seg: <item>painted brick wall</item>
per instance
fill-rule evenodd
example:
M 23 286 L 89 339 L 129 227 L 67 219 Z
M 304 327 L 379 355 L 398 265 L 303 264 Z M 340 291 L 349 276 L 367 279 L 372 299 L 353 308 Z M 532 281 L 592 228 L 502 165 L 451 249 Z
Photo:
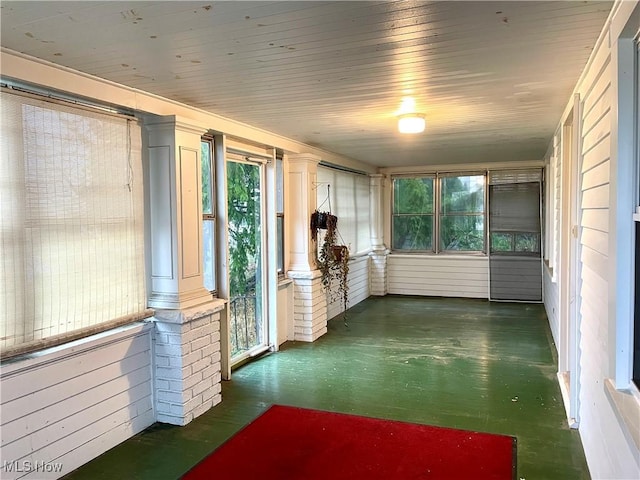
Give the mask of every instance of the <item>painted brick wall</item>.
M 373 252 L 369 254 L 371 260 L 370 263 L 370 295 L 383 296 L 388 293 L 387 276 L 387 252 Z
M 220 311 L 204 312 L 192 310 L 175 317 L 167 317 L 160 313 L 157 317 L 154 341 L 154 359 L 156 419 L 161 422 L 179 425 L 185 425 L 221 401 Z M 178 318 L 182 323 L 161 320 L 169 320 Z
M 323 292 L 319 271 L 299 273 L 292 277 L 294 284 L 294 339 L 300 341 L 313 341 L 326 333 L 327 329 L 327 306 L 324 290 Z

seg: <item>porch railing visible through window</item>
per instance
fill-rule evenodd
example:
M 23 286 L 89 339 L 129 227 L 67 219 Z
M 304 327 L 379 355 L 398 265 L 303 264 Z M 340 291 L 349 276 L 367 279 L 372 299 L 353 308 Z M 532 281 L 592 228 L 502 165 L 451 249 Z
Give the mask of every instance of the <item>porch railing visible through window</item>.
M 256 320 L 256 307 L 257 307 L 255 290 L 246 294 L 233 297 L 230 302 L 230 322 L 231 356 L 250 349 L 257 343 L 260 335 L 258 322 Z

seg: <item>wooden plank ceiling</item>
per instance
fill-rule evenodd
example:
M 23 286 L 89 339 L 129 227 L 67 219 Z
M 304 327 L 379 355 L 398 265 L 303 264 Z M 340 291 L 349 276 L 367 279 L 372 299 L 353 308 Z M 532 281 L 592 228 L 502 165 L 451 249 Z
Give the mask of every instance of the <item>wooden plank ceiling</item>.
M 43 2 L 1 2 L 1 45 L 6 48 L 191 105 L 374 165 L 397 166 L 541 159 L 608 15 L 612 3 L 575 1 L 433 2 L 415 1 L 381 2 L 349 1 L 221 2 Z M 427 131 L 409 137 L 396 132 L 396 116 L 403 96 L 414 96 L 418 110 L 427 116 Z

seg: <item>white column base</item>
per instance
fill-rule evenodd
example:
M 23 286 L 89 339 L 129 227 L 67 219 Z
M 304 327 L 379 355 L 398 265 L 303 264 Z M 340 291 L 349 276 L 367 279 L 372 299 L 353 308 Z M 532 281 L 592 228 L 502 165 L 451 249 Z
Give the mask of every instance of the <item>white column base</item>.
M 388 294 L 387 269 L 387 258 L 389 251 L 385 249 L 386 250 L 375 250 L 369 254 L 371 259 L 370 268 L 370 294 L 373 296 L 384 296 Z
M 222 401 L 221 390 L 220 316 L 220 312 L 224 307 L 225 301 L 217 299 L 197 307 L 179 310 L 157 310 L 155 317 L 153 364 L 156 421 L 183 426 Z
M 289 270 L 288 275 L 292 280 L 294 284 L 294 341 L 312 342 L 316 340 L 327 332 L 327 299 L 321 283 L 321 274 L 319 270 L 298 272 Z

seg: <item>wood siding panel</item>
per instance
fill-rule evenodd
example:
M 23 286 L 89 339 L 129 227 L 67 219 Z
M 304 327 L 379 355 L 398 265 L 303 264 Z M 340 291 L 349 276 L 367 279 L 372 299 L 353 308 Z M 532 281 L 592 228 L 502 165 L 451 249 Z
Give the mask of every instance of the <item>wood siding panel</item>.
M 370 259 L 368 256 L 356 257 L 350 261 L 348 278 L 349 290 L 348 296 L 349 296 L 347 308 L 350 308 L 360 302 L 369 297 L 370 293 L 369 282 L 369 265 Z M 342 298 L 337 295 L 337 287 L 333 286 L 331 295 L 329 295 L 329 302 L 327 306 L 327 318 L 331 319 L 343 312 Z
M 92 340 L 84 348 L 81 344 L 17 364 L 10 364 L 1 370 L 2 386 L 2 446 L 3 458 L 63 462 L 65 474 L 154 423 L 152 393 L 151 344 L 151 326 L 147 324 L 128 327 Z
M 583 173 L 591 169 L 600 164 L 609 160 L 611 148 L 610 147 L 610 136 L 604 136 L 602 140 L 592 147 L 589 151 L 583 152 L 582 171 Z
M 101 355 L 93 357 L 91 368 L 87 367 L 86 363 L 87 359 L 82 355 L 75 355 L 64 358 L 52 364 L 55 368 L 48 365 L 42 368 L 34 369 L 29 372 L 29 382 L 25 382 L 21 375 L 14 374 L 3 377 L 2 388 L 0 395 L 2 405 L 12 400 L 22 398 L 33 393 L 33 385 L 38 385 L 42 390 L 67 382 L 75 377 L 87 374 L 89 378 L 92 372 L 102 367 L 125 359 L 130 353 L 134 355 L 142 349 L 145 342 L 137 339 L 131 343 L 120 341 L 106 345 L 100 350 Z M 128 350 L 132 348 L 132 353 Z
M 451 258 L 444 255 L 438 256 L 412 256 L 390 255 L 388 259 L 388 288 L 390 294 L 402 294 L 432 296 L 488 298 L 488 257 Z
M 581 238 L 581 244 L 605 256 L 608 256 L 608 245 L 609 237 L 608 233 L 590 229 L 588 228 L 583 228 Z
M 583 192 L 582 205 L 581 205 L 583 209 L 604 209 L 608 208 L 609 202 L 609 185 L 604 185 L 588 190 Z
M 606 137 L 610 135 L 610 111 L 608 111 L 603 116 L 597 119 L 597 123 L 593 125 L 584 125 L 583 127 L 586 134 L 583 139 L 583 151 L 589 151 L 594 146 Z
M 549 322 L 550 328 L 555 345 L 558 345 L 560 332 L 559 317 L 559 294 L 557 282 L 553 282 L 551 273 L 547 267 L 545 266 L 543 270 L 543 295 L 545 308 Z
M 489 263 L 490 267 L 490 294 L 492 299 L 504 300 L 542 301 L 542 260 L 538 258 L 506 257 L 492 256 Z
M 603 232 L 608 232 L 609 226 L 609 209 L 591 209 L 583 211 L 581 225 L 585 228 L 589 228 L 593 230 L 597 230 Z
M 609 61 L 609 56 L 600 58 L 596 58 L 596 62 L 601 61 L 598 65 L 594 65 L 593 70 L 597 72 L 595 77 L 591 81 L 592 86 L 584 96 L 583 117 L 586 118 L 592 114 L 593 110 L 600 100 L 610 92 L 611 79 L 608 73 Z M 610 101 L 607 108 L 607 111 L 610 104 Z
M 610 167 L 608 162 L 604 162 L 593 168 L 590 170 L 584 172 L 582 179 L 582 186 L 583 190 L 587 190 L 591 188 L 603 185 L 609 185 L 609 171 Z
M 580 433 L 592 478 L 636 478 L 638 474 L 638 450 L 632 443 L 605 393 L 604 380 L 612 376 L 615 366 L 611 364 L 616 339 L 610 337 L 610 323 L 616 320 L 609 317 L 609 299 L 610 258 L 609 243 L 610 191 L 612 138 L 616 138 L 614 129 L 617 121 L 611 108 L 615 89 L 611 86 L 615 77 L 609 44 L 617 39 L 605 39 L 595 53 L 593 61 L 585 73 L 583 83 L 577 87 L 583 99 L 581 175 L 582 192 L 581 209 L 581 247 L 579 271 L 580 339 Z
M 587 266 L 603 278 L 608 278 L 608 257 L 592 249 L 587 246 L 583 246 L 581 254 L 581 260 L 583 267 Z

